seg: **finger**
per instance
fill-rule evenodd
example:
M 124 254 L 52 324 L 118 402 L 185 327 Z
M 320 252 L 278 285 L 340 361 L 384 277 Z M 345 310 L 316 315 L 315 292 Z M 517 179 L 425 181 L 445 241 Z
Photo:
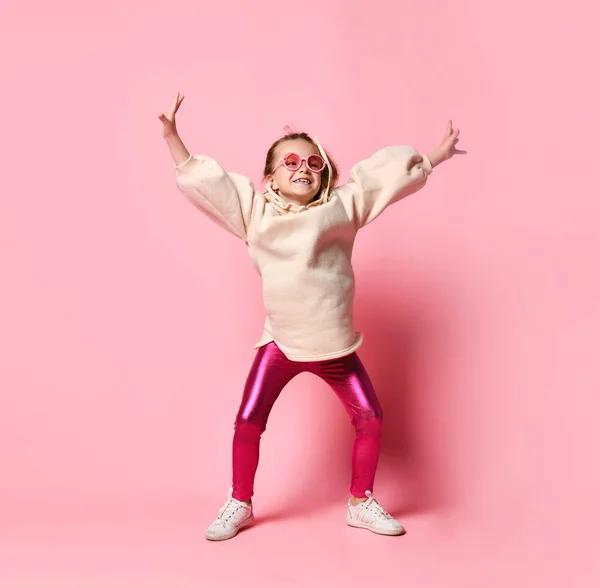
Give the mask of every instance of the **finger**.
M 447 125 L 446 132 L 446 136 L 451 136 L 453 131 L 452 126 L 452 122 L 453 121 L 449 120 Z
M 465 150 L 454 150 L 455 154 L 467 154 L 467 151 Z
M 176 105 L 174 113 L 175 112 L 177 112 L 184 98 L 183 96 L 181 97 L 180 97 Z
M 163 122 L 165 122 L 167 120 L 165 115 L 162 113 L 157 117 Z
M 171 107 L 169 110 L 169 116 L 173 116 L 179 107 L 179 93 L 178 91 L 173 100 L 172 104 L 171 102 Z

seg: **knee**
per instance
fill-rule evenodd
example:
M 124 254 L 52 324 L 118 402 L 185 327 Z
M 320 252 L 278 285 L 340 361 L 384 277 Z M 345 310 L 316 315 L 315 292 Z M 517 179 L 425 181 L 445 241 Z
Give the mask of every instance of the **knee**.
M 265 425 L 259 420 L 250 416 L 237 415 L 234 426 L 236 436 L 249 439 L 256 438 L 260 438 L 265 429 Z
M 371 410 L 362 412 L 355 418 L 355 429 L 362 434 L 380 438 L 383 424 L 383 414 L 380 407 L 375 410 Z

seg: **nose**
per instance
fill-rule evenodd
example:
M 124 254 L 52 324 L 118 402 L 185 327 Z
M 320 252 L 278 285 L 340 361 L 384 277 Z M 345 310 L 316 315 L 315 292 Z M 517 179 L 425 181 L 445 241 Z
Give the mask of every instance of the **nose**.
M 299 168 L 298 171 L 303 171 L 308 173 L 309 171 L 306 160 L 303 159 Z

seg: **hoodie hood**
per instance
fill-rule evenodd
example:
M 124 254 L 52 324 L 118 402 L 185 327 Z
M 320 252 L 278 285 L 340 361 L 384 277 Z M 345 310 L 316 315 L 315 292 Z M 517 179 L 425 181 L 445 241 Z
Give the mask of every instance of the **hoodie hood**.
M 266 200 L 272 204 L 277 209 L 280 214 L 294 213 L 298 213 L 320 205 L 329 201 L 332 175 L 332 167 L 325 151 L 315 136 L 314 140 L 317 147 L 326 164 L 328 171 L 328 177 L 327 186 L 321 192 L 319 198 L 306 205 L 300 205 L 287 201 L 273 190 L 268 184 L 263 194 Z

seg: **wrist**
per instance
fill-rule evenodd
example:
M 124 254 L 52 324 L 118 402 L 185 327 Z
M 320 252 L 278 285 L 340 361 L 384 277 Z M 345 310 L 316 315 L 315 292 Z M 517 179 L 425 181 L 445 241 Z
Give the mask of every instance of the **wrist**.
M 176 130 L 172 132 L 170 132 L 168 133 L 163 135 L 164 139 L 168 142 L 170 142 L 179 139 L 179 136 L 177 131 Z
M 445 155 L 441 149 L 437 148 L 428 154 L 428 156 L 431 162 L 432 167 L 435 167 L 441 163 L 445 160 Z

